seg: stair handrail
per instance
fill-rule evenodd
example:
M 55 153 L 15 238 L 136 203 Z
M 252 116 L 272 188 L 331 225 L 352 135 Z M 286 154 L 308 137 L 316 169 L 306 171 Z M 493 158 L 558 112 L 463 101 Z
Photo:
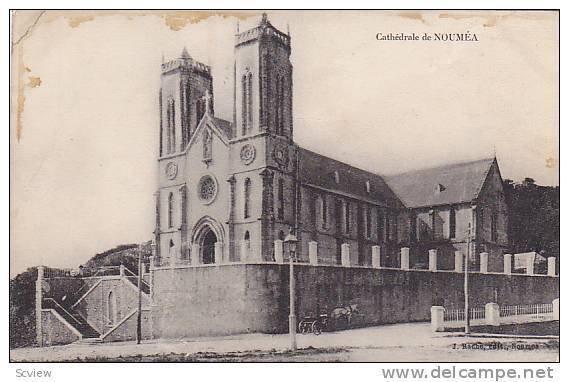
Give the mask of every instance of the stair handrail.
M 48 300 L 52 301 L 61 309 L 68 315 L 76 322 L 80 325 L 82 325 L 84 324 L 79 321 L 70 313 L 54 299 L 52 298 L 44 298 L 44 300 Z
M 124 266 L 125 271 L 129 272 L 132 276 L 137 277 L 138 277 L 138 275 L 131 271 L 128 267 Z M 145 284 L 149 289 L 150 287 L 150 286 L 143 278 L 139 279 L 141 280 L 142 284 Z

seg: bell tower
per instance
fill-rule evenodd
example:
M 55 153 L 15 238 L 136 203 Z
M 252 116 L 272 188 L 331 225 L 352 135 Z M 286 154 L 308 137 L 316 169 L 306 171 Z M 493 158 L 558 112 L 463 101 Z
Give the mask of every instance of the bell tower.
M 160 111 L 160 144 L 159 153 L 160 157 L 179 153 L 185 149 L 199 122 L 205 113 L 206 102 L 204 96 L 208 93 L 213 94 L 211 67 L 194 60 L 189 54 L 185 47 L 180 57 L 165 63 L 161 64 L 161 87 L 159 95 Z M 213 99 L 209 103 L 210 112 L 213 116 Z
M 235 50 L 235 75 L 234 134 L 237 138 L 255 135 L 263 132 L 292 139 L 292 66 L 289 59 L 291 51 L 290 36 L 279 31 L 267 20 L 267 15 L 263 14 L 261 20 L 257 26 L 241 33 L 236 33 Z

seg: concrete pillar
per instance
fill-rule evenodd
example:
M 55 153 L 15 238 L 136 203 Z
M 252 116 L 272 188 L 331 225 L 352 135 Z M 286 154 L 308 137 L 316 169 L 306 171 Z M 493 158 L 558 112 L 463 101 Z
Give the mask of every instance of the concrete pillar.
M 455 272 L 462 273 L 463 271 L 463 260 L 464 256 L 462 252 L 460 251 L 455 251 Z
M 192 266 L 196 266 L 200 264 L 200 258 L 199 260 L 200 254 L 200 245 L 198 244 L 193 244 L 191 247 L 191 264 Z
M 375 245 L 373 246 L 372 247 L 372 267 L 375 268 L 380 268 L 381 264 L 381 250 L 380 246 L 376 245 Z
M 349 267 L 350 265 L 350 244 L 346 243 L 345 243 L 341 245 L 341 258 L 342 266 Z
M 400 265 L 401 269 L 408 270 L 409 268 L 409 248 L 407 247 L 402 247 L 400 251 Z
M 242 262 L 246 262 L 249 260 L 250 254 L 249 252 L 250 242 L 246 240 L 242 240 L 240 244 L 240 257 Z
M 431 271 L 433 272 L 437 271 L 437 253 L 438 253 L 437 249 L 432 249 L 430 250 L 429 251 L 429 271 Z
M 123 264 L 121 263 L 119 267 L 119 273 L 122 278 L 125 274 L 125 268 Z
M 218 264 L 226 262 L 223 256 L 223 246 L 221 242 L 216 242 L 214 245 L 214 251 L 215 263 Z
M 553 319 L 555 320 L 559 320 L 560 314 L 559 302 L 559 298 L 555 299 L 554 299 L 552 303 L 553 307 Z
M 35 300 L 36 318 L 36 341 L 39 346 L 43 346 L 42 316 L 43 287 L 44 279 L 44 267 L 39 265 L 37 269 L 36 292 Z
M 314 241 L 310 241 L 308 244 L 309 260 L 310 265 L 317 265 L 318 263 L 318 243 Z
M 486 325 L 495 326 L 499 326 L 500 324 L 500 309 L 498 304 L 496 303 L 487 303 L 485 306 L 485 323 Z
M 552 277 L 556 275 L 556 258 L 554 257 L 548 257 L 547 262 L 548 265 L 547 270 L 547 275 Z
M 275 262 L 279 264 L 283 264 L 284 263 L 283 250 L 283 241 L 281 240 L 275 240 L 274 243 L 274 252 Z
M 480 255 L 480 273 L 488 273 L 488 253 L 486 252 L 481 252 Z
M 503 255 L 504 265 L 504 274 L 509 275 L 511 275 L 512 271 L 512 255 L 510 254 L 505 254 Z
M 440 306 L 432 306 L 431 309 L 431 328 L 433 332 L 440 332 L 444 331 L 444 307 Z

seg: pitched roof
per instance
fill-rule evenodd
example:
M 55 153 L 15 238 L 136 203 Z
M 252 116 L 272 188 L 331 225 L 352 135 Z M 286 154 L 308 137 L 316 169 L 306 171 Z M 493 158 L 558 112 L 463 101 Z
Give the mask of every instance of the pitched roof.
M 300 157 L 299 179 L 301 183 L 320 188 L 348 196 L 371 202 L 393 206 L 402 206 L 396 196 L 390 189 L 381 176 L 349 165 L 333 159 L 299 147 L 298 149 Z M 370 183 L 370 193 L 367 192 L 366 182 Z M 339 177 L 339 181 L 337 184 L 335 176 L 337 170 Z
M 407 207 L 411 208 L 450 204 L 455 204 L 472 201 L 477 198 L 480 191 L 490 169 L 495 160 L 493 157 L 475 161 L 453 164 L 427 169 L 412 171 L 392 176 L 385 177 L 386 182 L 405 205 Z

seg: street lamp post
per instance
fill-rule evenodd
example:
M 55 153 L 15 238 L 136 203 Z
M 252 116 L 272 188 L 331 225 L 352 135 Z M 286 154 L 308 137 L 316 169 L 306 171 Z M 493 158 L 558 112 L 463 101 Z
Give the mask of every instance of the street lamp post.
M 471 225 L 469 224 L 467 235 L 467 239 L 466 241 L 467 247 L 464 270 L 464 302 L 465 320 L 465 324 L 464 331 L 465 335 L 470 335 L 470 325 L 469 302 L 468 286 L 469 278 L 469 263 L 471 247 Z
M 296 351 L 297 347 L 296 338 L 296 326 L 295 303 L 295 287 L 294 266 L 294 262 L 296 255 L 296 249 L 298 240 L 292 232 L 285 238 L 284 243 L 289 252 L 289 289 L 290 303 L 289 324 L 290 346 L 291 351 Z

